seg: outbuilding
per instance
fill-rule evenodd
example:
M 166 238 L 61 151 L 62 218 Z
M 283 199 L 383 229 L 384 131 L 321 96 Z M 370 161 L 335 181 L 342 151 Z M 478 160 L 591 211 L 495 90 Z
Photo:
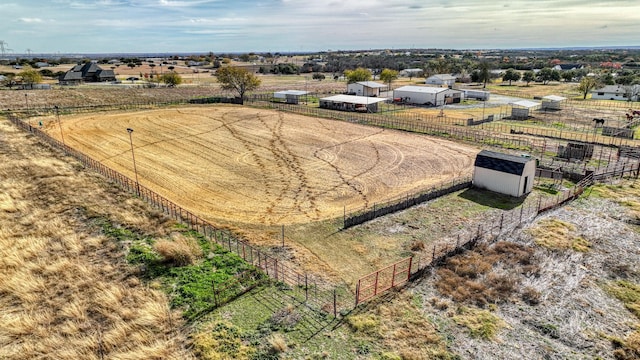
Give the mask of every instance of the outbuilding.
M 444 85 L 448 87 L 452 87 L 455 83 L 456 81 L 456 77 L 450 74 L 437 74 L 429 77 L 425 80 L 425 84 L 435 85 L 439 85 L 440 86 Z
M 421 105 L 440 106 L 444 104 L 457 103 L 461 102 L 462 97 L 462 93 L 461 91 L 440 87 L 416 86 L 404 86 L 394 90 L 393 95 L 394 101 L 399 101 L 403 103 Z
M 555 95 L 548 95 L 543 97 L 542 98 L 542 109 L 545 110 L 561 110 L 562 106 L 562 104 L 568 99 L 566 98 L 561 96 Z
M 535 175 L 536 165 L 536 160 L 528 156 L 518 156 L 485 150 L 482 150 L 476 157 L 474 165 L 473 182 L 473 186 L 479 188 L 516 197 L 520 197 L 532 192 Z
M 331 97 L 321 98 L 319 102 L 319 107 L 333 110 L 365 112 L 378 112 L 378 103 L 389 100 L 386 98 L 359 96 L 347 95 L 336 95 Z
M 511 118 L 518 120 L 524 120 L 528 119 L 530 112 L 531 111 L 539 107 L 540 103 L 528 100 L 520 100 L 509 104 L 512 105 L 512 109 Z
M 386 85 L 371 81 L 363 81 L 361 82 L 349 83 L 347 86 L 347 92 L 349 95 L 364 96 L 371 96 L 375 97 L 380 96 L 380 89 L 388 87 Z
M 280 91 L 274 92 L 274 98 L 279 100 L 283 100 L 287 103 L 292 104 L 298 104 L 301 97 L 305 96 L 309 93 L 307 91 L 295 90 L 287 90 L 283 91 Z

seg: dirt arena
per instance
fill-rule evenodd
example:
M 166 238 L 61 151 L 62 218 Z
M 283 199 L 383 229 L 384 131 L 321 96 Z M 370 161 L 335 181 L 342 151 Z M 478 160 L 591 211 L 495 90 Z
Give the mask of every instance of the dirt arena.
M 213 222 L 251 223 L 268 225 L 305 223 L 340 216 L 346 207 L 347 212 L 385 201 L 470 172 L 477 149 L 445 140 L 401 132 L 260 109 L 232 106 L 185 107 L 146 111 L 60 116 L 65 143 L 134 179 L 133 165 L 128 128 L 134 129 L 132 136 L 136 162 L 140 183 Z M 53 136 L 60 139 L 60 130 L 54 117 L 43 120 L 43 127 Z

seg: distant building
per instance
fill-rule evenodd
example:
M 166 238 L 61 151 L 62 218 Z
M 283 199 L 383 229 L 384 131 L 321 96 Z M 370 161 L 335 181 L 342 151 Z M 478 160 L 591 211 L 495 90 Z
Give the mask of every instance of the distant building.
M 274 98 L 283 100 L 287 103 L 292 104 L 298 104 L 301 97 L 307 95 L 308 93 L 307 91 L 295 90 L 286 90 L 284 91 L 280 91 L 274 92 Z
M 99 82 L 114 81 L 116 80 L 115 73 L 110 69 L 107 70 L 100 68 L 96 63 L 90 62 L 89 63 L 81 64 L 75 66 L 64 74 L 59 80 L 60 84 L 71 85 L 87 82 Z
M 399 76 L 406 77 L 415 77 L 422 76 L 424 72 L 424 70 L 420 68 L 411 68 L 407 69 L 404 69 L 399 72 Z
M 602 88 L 593 90 L 591 91 L 592 99 L 609 100 L 638 101 L 640 93 L 640 85 L 607 85 Z
M 371 81 L 365 81 L 361 82 L 357 82 L 348 84 L 347 89 L 347 93 L 352 95 L 361 96 L 380 96 L 380 89 L 388 87 L 386 85 Z
M 474 165 L 473 182 L 473 186 L 491 191 L 516 197 L 520 197 L 532 191 L 535 176 L 536 162 L 533 158 L 526 156 L 516 156 L 492 151 L 482 150 L 476 157 Z
M 404 86 L 394 90 L 393 95 L 394 101 L 398 101 L 403 103 L 410 104 L 436 106 L 440 106 L 444 104 L 460 103 L 462 98 L 462 93 L 463 92 L 442 87 L 414 86 Z
M 452 75 L 448 74 L 437 74 L 429 77 L 425 80 L 425 84 L 442 86 L 444 85 L 450 87 L 454 85 L 456 81 L 456 77 Z
M 567 71 L 583 69 L 584 67 L 583 65 L 579 64 L 556 64 L 553 68 L 554 70 L 563 71 Z
M 361 112 L 368 112 L 373 113 L 378 111 L 378 103 L 388 100 L 387 98 L 359 96 L 347 95 L 336 95 L 320 99 L 319 103 L 319 107 L 334 110 Z

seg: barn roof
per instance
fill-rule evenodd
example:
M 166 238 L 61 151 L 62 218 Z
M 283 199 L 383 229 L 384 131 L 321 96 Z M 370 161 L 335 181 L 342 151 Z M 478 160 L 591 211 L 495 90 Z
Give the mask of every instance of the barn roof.
M 431 76 L 427 79 L 429 79 L 433 78 L 442 80 L 444 81 L 453 80 L 457 79 L 455 78 L 457 77 L 450 74 L 436 74 Z
M 445 91 L 450 90 L 447 88 L 434 87 L 422 86 L 404 86 L 396 89 L 394 90 L 401 91 L 416 92 L 423 93 L 427 93 L 436 94 Z
M 373 97 L 360 96 L 346 95 L 334 95 L 336 96 L 326 97 L 319 100 L 325 101 L 338 102 L 356 104 L 360 104 L 364 105 L 371 104 L 388 100 L 387 98 Z
M 388 86 L 386 85 L 371 81 L 363 81 L 361 82 L 357 82 L 357 84 L 363 85 L 363 86 L 371 88 L 383 88 Z
M 523 175 L 525 164 L 535 160 L 531 158 L 501 153 L 486 150 L 482 150 L 476 157 L 474 165 L 473 166 L 516 175 Z

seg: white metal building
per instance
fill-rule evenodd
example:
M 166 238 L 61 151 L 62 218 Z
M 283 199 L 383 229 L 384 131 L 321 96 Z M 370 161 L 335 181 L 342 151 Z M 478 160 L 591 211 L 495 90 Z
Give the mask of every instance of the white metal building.
M 393 99 L 399 99 L 403 102 L 409 104 L 423 105 L 440 106 L 444 104 L 455 103 L 459 103 L 462 98 L 462 93 L 461 91 L 440 87 L 416 86 L 404 86 L 393 90 Z
M 520 100 L 509 104 L 512 105 L 512 109 L 511 118 L 514 119 L 524 120 L 528 119 L 530 111 L 531 111 L 537 108 L 541 105 L 540 103 L 528 100 Z
M 483 150 L 476 157 L 474 165 L 473 186 L 491 191 L 516 197 L 520 197 L 532 191 L 535 176 L 536 162 L 533 158 L 526 156 L 519 156 Z
M 640 85 L 607 85 L 602 88 L 593 90 L 591 91 L 592 99 L 613 100 L 621 100 L 625 101 L 629 100 L 627 96 L 631 96 L 631 101 L 638 101 L 640 94 Z
M 287 90 L 285 91 L 280 91 L 274 92 L 274 98 L 283 100 L 287 103 L 294 104 L 298 104 L 300 98 L 308 94 L 308 92 L 307 91 L 295 90 Z
M 437 74 L 429 77 L 425 80 L 425 84 L 436 85 L 445 85 L 449 87 L 451 87 L 455 84 L 456 78 L 455 76 L 448 74 Z
M 347 85 L 347 93 L 358 96 L 380 96 L 380 89 L 388 87 L 386 85 L 371 81 L 365 81 L 361 82 L 351 83 Z
M 562 107 L 562 103 L 566 101 L 568 99 L 566 98 L 561 96 L 555 95 L 550 95 L 542 97 L 542 109 L 545 110 L 560 110 Z
M 329 97 L 319 99 L 319 107 L 328 109 L 344 111 L 373 112 L 378 112 L 378 103 L 389 100 L 387 98 L 371 97 L 347 95 L 336 95 Z
M 479 90 L 471 89 L 460 89 L 463 93 L 464 97 L 464 99 L 474 99 L 478 100 L 485 101 L 489 100 L 490 96 L 490 92 L 488 91 Z

